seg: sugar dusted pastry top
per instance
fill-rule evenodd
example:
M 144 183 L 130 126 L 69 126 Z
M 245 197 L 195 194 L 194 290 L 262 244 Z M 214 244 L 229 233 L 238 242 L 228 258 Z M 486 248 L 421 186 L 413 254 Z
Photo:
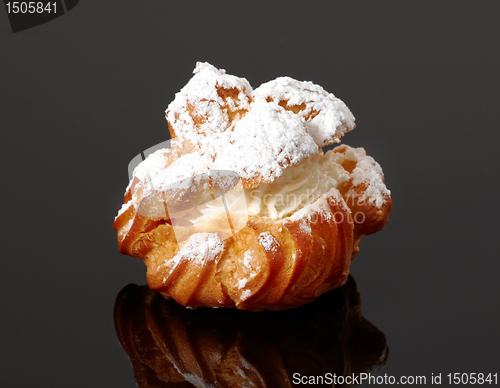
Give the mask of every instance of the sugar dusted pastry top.
M 166 112 L 166 116 L 172 138 L 181 143 L 191 143 L 194 147 L 194 152 L 211 157 L 203 160 L 207 169 L 229 170 L 234 171 L 244 178 L 247 187 L 254 187 L 263 182 L 271 182 L 283 174 L 284 168 L 294 165 L 317 152 L 320 147 L 337 142 L 344 133 L 354 128 L 354 117 L 345 104 L 322 88 L 309 82 L 300 82 L 287 77 L 280 77 L 253 90 L 246 79 L 229 75 L 207 63 L 198 63 L 193 76 L 186 86 L 178 93 Z

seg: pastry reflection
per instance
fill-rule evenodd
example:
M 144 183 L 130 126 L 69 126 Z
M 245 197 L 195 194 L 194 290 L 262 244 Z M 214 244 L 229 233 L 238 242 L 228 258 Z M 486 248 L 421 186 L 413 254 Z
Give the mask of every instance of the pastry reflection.
M 328 377 L 358 375 L 363 372 L 373 372 L 387 360 L 388 350 L 384 334 L 361 316 L 360 301 L 354 280 L 351 276 L 343 287 L 326 293 L 308 305 L 295 309 L 276 312 L 251 312 L 232 309 L 210 309 L 188 310 L 171 300 L 167 300 L 146 286 L 128 285 L 117 296 L 114 311 L 115 328 L 120 342 L 132 363 L 135 379 L 139 387 L 285 387 L 300 386 L 299 381 L 308 382 L 307 386 L 333 386 Z M 324 384 L 311 384 L 310 376 L 324 376 Z

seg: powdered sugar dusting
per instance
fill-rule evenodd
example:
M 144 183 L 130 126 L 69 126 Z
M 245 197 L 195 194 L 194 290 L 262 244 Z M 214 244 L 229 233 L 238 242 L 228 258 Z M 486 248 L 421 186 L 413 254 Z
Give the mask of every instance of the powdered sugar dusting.
M 383 174 L 380 165 L 371 157 L 367 156 L 367 157 L 358 162 L 356 167 L 352 173 L 352 184 L 355 186 L 365 183 L 366 187 L 364 194 L 370 202 L 374 203 L 377 208 L 381 208 L 386 201 L 386 197 L 390 196 L 390 192 L 386 187 L 383 181 Z
M 246 79 L 229 75 L 207 63 L 198 63 L 192 78 L 184 88 L 178 93 L 166 112 L 167 119 L 178 141 L 183 142 L 188 141 L 195 146 L 195 152 L 209 157 L 197 160 L 196 170 L 207 168 L 232 170 L 244 178 L 270 182 L 282 175 L 283 169 L 295 164 L 317 152 L 319 147 L 337 140 L 342 134 L 354 126 L 354 119 L 345 105 L 320 87 L 309 82 L 300 82 L 287 77 L 282 77 L 261 86 L 254 92 Z M 302 93 L 308 104 L 307 109 L 296 113 L 285 109 L 279 104 L 281 97 L 286 98 L 291 104 L 303 102 L 299 97 Z
M 132 206 L 133 202 L 131 201 L 128 202 L 123 204 L 118 213 L 116 217 L 115 216 L 115 220 L 128 209 Z
M 312 234 L 310 233 L 312 232 L 310 224 L 306 220 L 302 220 L 301 225 L 302 226 L 300 226 L 303 231 L 308 234 Z
M 253 255 L 254 251 L 252 250 L 248 250 L 244 252 L 243 262 L 244 266 L 248 268 L 251 268 L 251 266 L 250 264 L 253 259 L 252 253 Z
M 378 208 L 381 208 L 386 202 L 391 193 L 387 188 L 383 179 L 384 175 L 381 166 L 370 156 L 368 156 L 363 148 L 353 148 L 346 146 L 338 147 L 344 152 L 339 154 L 340 156 L 346 158 L 344 159 L 355 161 L 356 165 L 351 174 L 352 181 L 351 182 L 353 187 L 346 195 L 356 197 L 358 194 L 354 188 L 360 185 L 364 185 L 365 187 L 363 191 L 363 199 L 373 204 Z
M 249 109 L 248 94 L 252 93 L 252 88 L 246 79 L 226 74 L 225 70 L 219 70 L 207 63 L 199 62 L 194 71 L 195 75 L 191 79 L 176 95 L 166 112 L 166 116 L 176 135 L 182 141 L 189 140 L 192 144 L 197 145 L 204 140 L 204 136 L 208 137 L 224 132 L 230 125 L 230 119 L 227 108 Z M 236 103 L 232 98 L 229 107 L 218 92 L 221 88 L 229 90 L 233 89 L 238 91 L 237 108 Z
M 259 270 L 261 269 L 259 265 L 254 272 L 251 264 L 254 258 L 253 259 L 254 250 L 248 250 L 244 252 L 243 259 L 243 263 L 244 267 L 250 270 L 250 274 L 245 278 L 239 279 L 237 282 L 239 290 L 243 289 L 247 285 L 249 281 L 257 276 Z M 241 296 L 241 300 L 243 301 L 249 298 L 252 293 L 250 289 L 242 290 Z
M 266 251 L 272 252 L 276 252 L 278 247 L 278 241 L 268 232 L 264 232 L 259 235 L 258 240 L 260 244 L 264 249 Z
M 171 262 L 167 263 L 170 265 L 173 264 L 171 267 L 171 271 L 183 260 L 208 262 L 207 261 L 214 261 L 223 250 L 224 246 L 217 233 L 195 233 L 189 237 L 189 238 L 177 254 L 173 257 Z
M 148 156 L 142 163 L 138 165 L 134 171 L 134 175 L 142 182 L 147 182 L 149 189 L 163 190 L 166 186 L 176 183 L 179 189 L 189 189 L 190 185 L 190 180 L 185 178 L 190 178 L 204 173 L 208 173 L 211 163 L 211 159 L 206 155 L 198 153 L 191 153 L 182 155 L 171 164 L 168 168 L 164 168 L 166 160 L 166 150 L 162 149 Z
M 238 281 L 238 289 L 241 289 L 245 287 L 248 281 L 248 279 L 247 278 L 243 278 Z
M 266 181 L 270 182 L 283 174 L 283 167 L 295 164 L 317 152 L 318 148 L 311 137 L 307 134 L 304 121 L 298 116 L 285 110 L 277 104 L 260 101 L 254 104 L 252 109 L 248 114 L 235 124 L 234 130 L 229 135 L 230 146 L 221 146 L 215 160 L 213 168 L 217 169 L 237 171 L 244 178 L 262 177 Z M 221 143 L 227 145 L 226 140 L 221 138 Z
M 277 103 L 283 102 L 289 107 L 295 106 L 300 110 L 297 114 L 305 119 L 308 131 L 316 143 L 321 147 L 337 141 L 346 132 L 354 128 L 355 119 L 348 107 L 339 99 L 332 94 L 327 92 L 320 86 L 308 81 L 298 81 L 289 77 L 281 77 L 261 85 L 255 92 L 256 99 L 261 98 L 267 100 L 271 99 Z
M 251 290 L 244 290 L 241 295 L 241 300 L 244 301 L 250 297 L 251 295 Z

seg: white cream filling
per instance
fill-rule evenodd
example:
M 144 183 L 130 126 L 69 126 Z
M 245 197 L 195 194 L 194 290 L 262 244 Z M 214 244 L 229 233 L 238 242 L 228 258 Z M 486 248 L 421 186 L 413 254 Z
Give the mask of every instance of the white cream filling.
M 381 167 L 360 148 L 343 147 L 336 152 L 331 151 L 325 154 L 321 151 L 293 166 L 286 168 L 281 176 L 272 183 L 263 183 L 253 190 L 243 191 L 240 185 L 214 199 L 191 208 L 176 211 L 174 207 L 168 210 L 175 234 L 182 240 L 188 233 L 218 232 L 221 239 L 227 238 L 246 226 L 249 215 L 276 220 L 282 220 L 289 217 L 300 217 L 322 196 L 335 190 L 343 183 L 350 180 L 353 186 L 363 185 L 361 199 L 369 201 L 379 208 L 385 203 L 385 198 L 391 193 L 385 187 Z M 152 213 L 157 217 L 164 216 L 165 210 L 163 201 L 157 195 L 142 200 L 137 212 L 146 211 L 145 217 Z M 352 201 L 360 195 L 354 186 L 346 193 Z M 120 214 L 131 205 L 127 204 L 122 207 Z M 129 202 L 138 208 L 133 201 Z M 349 171 L 344 168 L 343 163 Z
M 282 219 L 289 216 L 305 206 L 315 201 L 322 195 L 349 179 L 350 175 L 340 164 L 338 154 L 329 151 L 325 156 L 322 151 L 308 158 L 296 165 L 285 169 L 282 176 L 270 184 L 263 183 L 255 189 L 246 191 L 248 214 L 275 219 Z
M 214 218 L 221 219 L 220 215 L 225 212 L 224 199 L 231 215 L 239 220 L 232 220 L 235 231 L 246 224 L 245 216 L 252 215 L 270 218 L 274 220 L 286 218 L 307 205 L 314 202 L 322 195 L 349 179 L 351 175 L 341 166 L 344 156 L 330 151 L 325 155 L 321 151 L 292 167 L 285 168 L 283 175 L 270 184 L 264 182 L 255 189 L 243 191 L 235 189 L 225 194 L 223 200 L 221 197 L 193 208 L 179 217 L 177 222 L 179 226 L 198 226 L 212 224 Z

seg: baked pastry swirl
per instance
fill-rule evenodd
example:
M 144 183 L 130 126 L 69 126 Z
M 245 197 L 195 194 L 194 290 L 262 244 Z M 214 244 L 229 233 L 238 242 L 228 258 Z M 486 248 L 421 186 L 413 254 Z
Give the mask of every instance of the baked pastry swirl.
M 120 252 L 143 259 L 147 267 L 147 279 L 149 287 L 187 307 L 235 307 L 248 310 L 278 310 L 300 306 L 311 301 L 321 294 L 344 284 L 348 276 L 350 262 L 358 250 L 359 238 L 382 229 L 387 222 L 392 203 L 380 166 L 362 149 L 342 145 L 324 154 L 321 147 L 337 142 L 342 135 L 354 128 L 354 118 L 344 103 L 317 85 L 282 77 L 253 89 L 245 79 L 232 76 L 206 63 L 198 63 L 194 76 L 169 105 L 166 115 L 172 139 L 169 146 L 151 154 L 136 168 L 125 194 L 125 202 L 114 222 Z

